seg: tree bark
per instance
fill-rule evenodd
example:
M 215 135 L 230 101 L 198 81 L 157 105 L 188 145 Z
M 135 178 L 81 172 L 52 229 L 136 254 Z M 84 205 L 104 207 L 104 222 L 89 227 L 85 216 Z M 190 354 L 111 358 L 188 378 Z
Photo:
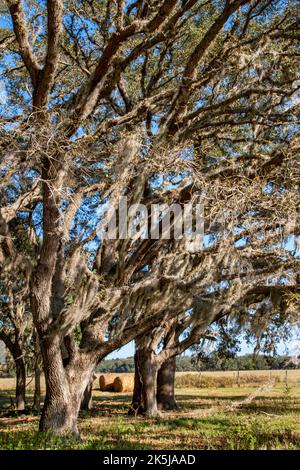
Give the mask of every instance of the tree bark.
M 156 396 L 157 390 L 157 380 L 158 366 L 153 355 L 146 350 L 142 350 L 141 355 L 143 358 L 139 366 L 142 385 L 142 399 L 145 412 L 145 415 L 149 417 L 154 417 L 159 415 L 157 404 Z
M 67 436 L 75 438 L 79 437 L 77 422 L 80 408 L 84 392 L 91 380 L 92 375 L 96 365 L 91 361 L 87 359 L 83 360 L 79 359 L 71 364 L 70 363 L 64 367 L 61 351 L 59 337 L 45 337 L 41 343 L 41 348 L 43 359 L 44 369 L 46 384 L 46 396 L 39 427 L 40 431 L 47 431 L 54 435 Z
M 164 410 L 173 410 L 178 408 L 175 398 L 175 394 L 174 390 L 175 384 L 176 358 L 176 356 L 174 356 L 165 361 L 162 365 L 158 372 L 157 383 L 157 398 L 158 408 Z
M 139 350 L 138 349 L 135 353 L 134 358 L 135 369 L 134 378 L 134 389 L 133 393 L 131 406 L 128 412 L 129 415 L 133 415 L 135 416 L 139 414 L 143 414 L 144 412 L 144 408 L 142 402 L 142 383 L 140 374 L 139 365 L 140 361 L 142 360 L 141 355 Z
M 33 406 L 35 410 L 40 411 L 41 391 L 41 352 L 40 350 L 38 338 L 36 330 L 34 330 L 34 337 L 33 335 L 34 345 L 35 358 L 34 371 L 35 385 L 33 402 Z
M 16 372 L 15 402 L 16 409 L 22 412 L 25 408 L 26 402 L 26 371 L 24 359 L 22 349 L 22 335 L 20 330 L 15 329 L 15 333 L 13 337 L 9 335 L 2 331 L 0 331 L 1 335 L 0 336 L 3 341 L 11 354 L 15 364 Z
M 84 410 L 91 410 L 92 408 L 92 395 L 93 383 L 97 375 L 93 374 L 91 379 L 89 383 L 85 389 L 81 403 L 81 409 Z
M 54 434 L 62 435 L 66 434 L 70 434 L 76 437 L 78 436 L 76 406 L 71 395 L 62 362 L 58 338 L 45 338 L 41 344 L 41 348 L 43 357 L 46 386 L 46 396 L 39 427 L 40 431 L 50 431 Z
M 36 364 L 34 373 L 35 381 L 34 397 L 33 402 L 34 410 L 35 408 L 38 412 L 40 410 L 41 390 L 41 370 L 39 364 Z
M 157 390 L 157 375 L 159 367 L 154 354 L 147 348 L 137 348 L 135 355 L 135 368 L 134 389 L 131 406 L 128 413 L 130 415 L 144 414 L 150 417 L 154 417 L 159 415 L 156 398 Z
M 62 435 L 70 435 L 78 438 L 77 418 L 79 407 L 75 399 L 72 395 L 65 371 L 63 365 L 60 347 L 60 342 L 58 337 L 45 337 L 41 343 L 41 349 L 43 358 L 46 387 L 46 396 L 39 427 L 40 431 L 49 431 L 53 434 Z
M 18 411 L 22 411 L 25 409 L 25 405 L 26 383 L 26 373 L 25 364 L 22 356 L 20 357 L 14 358 L 16 367 L 16 408 Z

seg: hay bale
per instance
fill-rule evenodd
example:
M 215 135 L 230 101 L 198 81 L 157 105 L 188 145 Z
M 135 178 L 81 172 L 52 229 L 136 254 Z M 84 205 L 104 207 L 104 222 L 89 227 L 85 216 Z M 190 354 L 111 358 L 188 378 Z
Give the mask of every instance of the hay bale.
M 116 374 L 106 374 L 104 375 L 100 375 L 99 380 L 99 386 L 101 391 L 114 391 L 114 379 L 116 378 Z
M 123 376 L 119 376 L 114 379 L 113 387 L 115 392 L 119 393 L 124 392 L 133 392 L 134 386 L 134 377 L 132 376 L 125 375 Z

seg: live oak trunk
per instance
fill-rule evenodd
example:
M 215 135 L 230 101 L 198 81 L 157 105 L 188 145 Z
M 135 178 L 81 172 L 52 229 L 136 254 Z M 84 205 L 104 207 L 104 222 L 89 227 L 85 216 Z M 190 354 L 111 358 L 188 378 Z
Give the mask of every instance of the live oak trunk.
M 16 374 L 16 409 L 19 411 L 23 411 L 25 408 L 25 404 L 26 382 L 26 371 L 25 364 L 22 356 L 17 358 L 15 358 Z
M 34 394 L 33 405 L 34 409 L 38 411 L 40 410 L 41 392 L 41 363 L 40 350 L 38 338 L 36 331 L 34 331 L 34 338 L 33 336 L 34 344 L 35 359 L 34 370 L 34 375 L 35 383 Z
M 60 350 L 59 338 L 45 338 L 41 344 L 44 366 L 46 386 L 46 395 L 39 427 L 41 431 L 49 431 L 55 434 L 70 434 L 74 436 L 78 436 L 77 422 L 76 405 L 73 401 L 63 365 Z
M 157 390 L 157 379 L 158 367 L 156 363 L 151 356 L 146 358 L 141 368 L 142 390 L 142 394 L 144 407 L 146 416 L 151 417 L 158 416 L 158 412 L 156 396 Z
M 35 380 L 34 397 L 33 402 L 34 410 L 35 408 L 38 412 L 40 410 L 41 392 L 41 370 L 39 364 L 36 364 L 35 367 L 34 374 Z
M 45 401 L 39 427 L 41 431 L 47 431 L 53 434 L 65 436 L 79 437 L 77 423 L 80 406 L 83 396 L 85 390 L 90 381 L 95 365 L 87 362 L 78 362 L 74 367 L 68 366 L 64 367 L 61 354 L 59 338 L 45 338 L 41 345 L 43 359 L 46 384 L 46 394 Z
M 153 417 L 158 416 L 159 412 L 158 412 L 156 396 L 157 390 L 157 379 L 158 365 L 155 359 L 155 355 L 145 348 L 138 348 L 136 355 L 135 389 L 134 387 L 133 399 L 129 414 L 136 414 L 143 412 L 146 416 Z
M 134 378 L 134 389 L 133 393 L 131 406 L 128 412 L 129 415 L 133 415 L 135 416 L 139 414 L 143 414 L 144 410 L 142 402 L 142 384 L 139 367 L 139 364 L 142 358 L 141 357 L 140 352 L 138 349 L 135 353 L 134 358 L 135 369 Z
M 157 381 L 158 365 L 154 354 L 146 348 L 141 348 L 136 351 L 135 358 L 135 370 L 134 389 L 132 403 L 129 412 L 130 415 L 145 414 L 146 416 L 153 417 L 158 416 L 159 412 L 158 412 L 156 396 L 157 392 Z
M 89 383 L 85 389 L 81 403 L 81 409 L 84 410 L 91 410 L 92 408 L 92 395 L 93 383 L 96 377 L 97 376 L 93 374 L 91 379 Z
M 165 361 L 162 365 L 158 372 L 157 383 L 157 400 L 158 408 L 164 410 L 173 410 L 178 408 L 175 398 L 175 390 L 174 392 L 175 384 L 176 358 L 175 356 Z
M 85 390 L 83 396 L 83 398 L 81 404 L 81 409 L 86 411 L 91 410 L 92 406 L 92 389 L 91 385 L 88 385 Z
M 2 331 L 1 334 L 1 338 L 10 352 L 14 361 L 16 372 L 15 402 L 16 409 L 19 411 L 23 411 L 25 409 L 26 401 L 26 371 L 22 348 L 22 336 L 19 330 L 16 330 L 15 335 L 13 339 Z

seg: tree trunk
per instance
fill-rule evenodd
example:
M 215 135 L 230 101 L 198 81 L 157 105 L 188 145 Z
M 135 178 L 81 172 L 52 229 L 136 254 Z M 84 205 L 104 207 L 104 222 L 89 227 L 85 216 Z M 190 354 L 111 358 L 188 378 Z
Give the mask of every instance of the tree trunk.
M 81 403 L 81 409 L 84 410 L 91 410 L 92 408 L 92 395 L 93 383 L 97 375 L 93 374 L 91 379 L 89 383 L 85 389 Z
M 83 358 L 80 356 L 75 360 L 70 363 L 64 368 L 60 345 L 59 337 L 54 337 L 48 336 L 43 339 L 41 346 L 46 384 L 46 396 L 39 427 L 40 431 L 47 431 L 55 435 L 78 438 L 79 434 L 77 424 L 80 407 L 84 392 L 91 380 L 92 375 L 96 365 L 90 358 Z
M 35 362 L 34 366 L 35 386 L 34 393 L 33 406 L 35 410 L 40 411 L 41 391 L 41 355 L 38 338 L 36 330 L 34 330 L 34 338 L 33 336 L 34 342 Z
M 15 358 L 16 372 L 16 409 L 19 411 L 23 411 L 25 408 L 25 403 L 26 381 L 26 373 L 25 364 L 23 358 L 23 357 L 18 356 L 20 357 Z
M 39 427 L 39 431 L 47 431 L 54 435 L 67 436 L 78 438 L 79 436 L 77 422 L 79 407 L 74 397 L 65 389 L 56 394 L 46 394 L 46 397 Z
M 34 410 L 35 408 L 38 412 L 40 410 L 41 390 L 41 370 L 39 364 L 36 364 L 35 367 L 34 375 L 35 377 L 35 382 L 34 397 L 33 402 Z
M 157 383 L 157 398 L 158 408 L 164 410 L 173 410 L 178 408 L 175 398 L 175 394 L 174 389 L 175 383 L 176 357 L 174 356 L 165 361 L 162 365 L 158 372 Z
M 76 404 L 73 399 L 70 392 L 70 388 L 63 368 L 62 361 L 59 361 L 57 357 L 59 350 L 57 346 L 51 347 L 51 345 L 43 345 L 44 368 L 46 384 L 46 395 L 43 409 L 39 427 L 40 431 L 49 431 L 53 434 L 62 435 L 68 434 L 76 437 L 78 436 Z M 45 341 L 48 342 L 47 338 Z
M 138 349 L 135 353 L 134 358 L 135 369 L 134 378 L 134 388 L 131 406 L 128 412 L 129 415 L 133 415 L 135 416 L 139 414 L 143 414 L 144 410 L 142 402 L 142 384 L 139 367 L 139 363 L 140 363 L 142 359 L 140 356 L 140 352 Z
M 152 354 L 146 350 L 141 351 L 141 355 L 144 359 L 139 366 L 142 385 L 142 396 L 143 404 L 145 411 L 145 415 L 149 417 L 154 417 L 159 415 L 157 404 L 156 396 L 157 390 L 157 379 L 158 367 L 154 358 Z
M 85 410 L 87 411 L 91 409 L 92 407 L 92 386 L 90 383 L 86 388 L 83 395 L 83 398 L 81 402 L 81 410 Z
M 26 393 L 26 371 L 22 348 L 22 334 L 19 329 L 15 329 L 15 333 L 13 338 L 9 335 L 1 331 L 1 338 L 4 342 L 10 353 L 14 361 L 16 370 L 16 376 L 15 399 L 15 405 L 17 410 L 22 411 L 25 409 Z
M 58 337 L 44 337 L 41 343 L 41 350 L 43 358 L 46 387 L 46 396 L 39 427 L 40 431 L 48 431 L 53 434 L 62 435 L 70 435 L 74 437 L 78 437 L 77 418 L 79 410 L 79 405 L 76 401 L 76 397 L 72 396 L 68 379 L 66 372 L 64 368 L 60 348 L 60 342 Z
M 137 348 L 135 355 L 135 366 L 134 389 L 131 407 L 130 408 L 128 414 L 131 415 L 145 414 L 146 416 L 153 417 L 159 415 L 156 398 L 157 388 L 157 378 L 158 366 L 154 354 L 146 348 Z

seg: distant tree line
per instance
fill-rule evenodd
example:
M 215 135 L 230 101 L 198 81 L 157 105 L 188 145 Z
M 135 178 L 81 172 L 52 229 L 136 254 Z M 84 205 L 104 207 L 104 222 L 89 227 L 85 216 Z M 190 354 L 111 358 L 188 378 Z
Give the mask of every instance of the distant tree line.
M 258 370 L 281 369 L 295 369 L 299 367 L 291 357 L 284 355 L 279 356 L 259 355 L 254 356 L 251 354 L 227 358 L 225 357 L 221 358 L 217 353 L 214 352 L 208 356 L 204 357 L 198 359 L 192 356 L 178 356 L 176 362 L 176 372 L 189 371 L 201 371 L 214 370 L 218 371 L 235 370 Z M 107 359 L 103 360 L 99 365 L 97 369 L 98 372 L 109 373 L 125 373 L 134 372 L 134 357 L 126 357 L 128 358 Z
M 134 357 L 128 357 L 126 358 L 106 359 L 102 361 L 97 368 L 97 372 L 110 373 L 120 373 L 127 372 L 127 373 L 135 371 Z M 177 357 L 176 366 L 176 371 L 194 371 L 199 370 L 199 366 L 195 360 L 190 357 L 186 356 Z
M 196 370 L 255 370 L 282 369 L 294 369 L 300 366 L 291 357 L 286 355 L 270 356 L 272 355 L 261 354 L 257 355 L 249 354 L 241 356 L 229 357 L 220 357 L 217 352 L 213 352 L 211 355 L 199 358 L 198 360 L 191 358 L 191 362 L 195 361 L 197 369 Z

